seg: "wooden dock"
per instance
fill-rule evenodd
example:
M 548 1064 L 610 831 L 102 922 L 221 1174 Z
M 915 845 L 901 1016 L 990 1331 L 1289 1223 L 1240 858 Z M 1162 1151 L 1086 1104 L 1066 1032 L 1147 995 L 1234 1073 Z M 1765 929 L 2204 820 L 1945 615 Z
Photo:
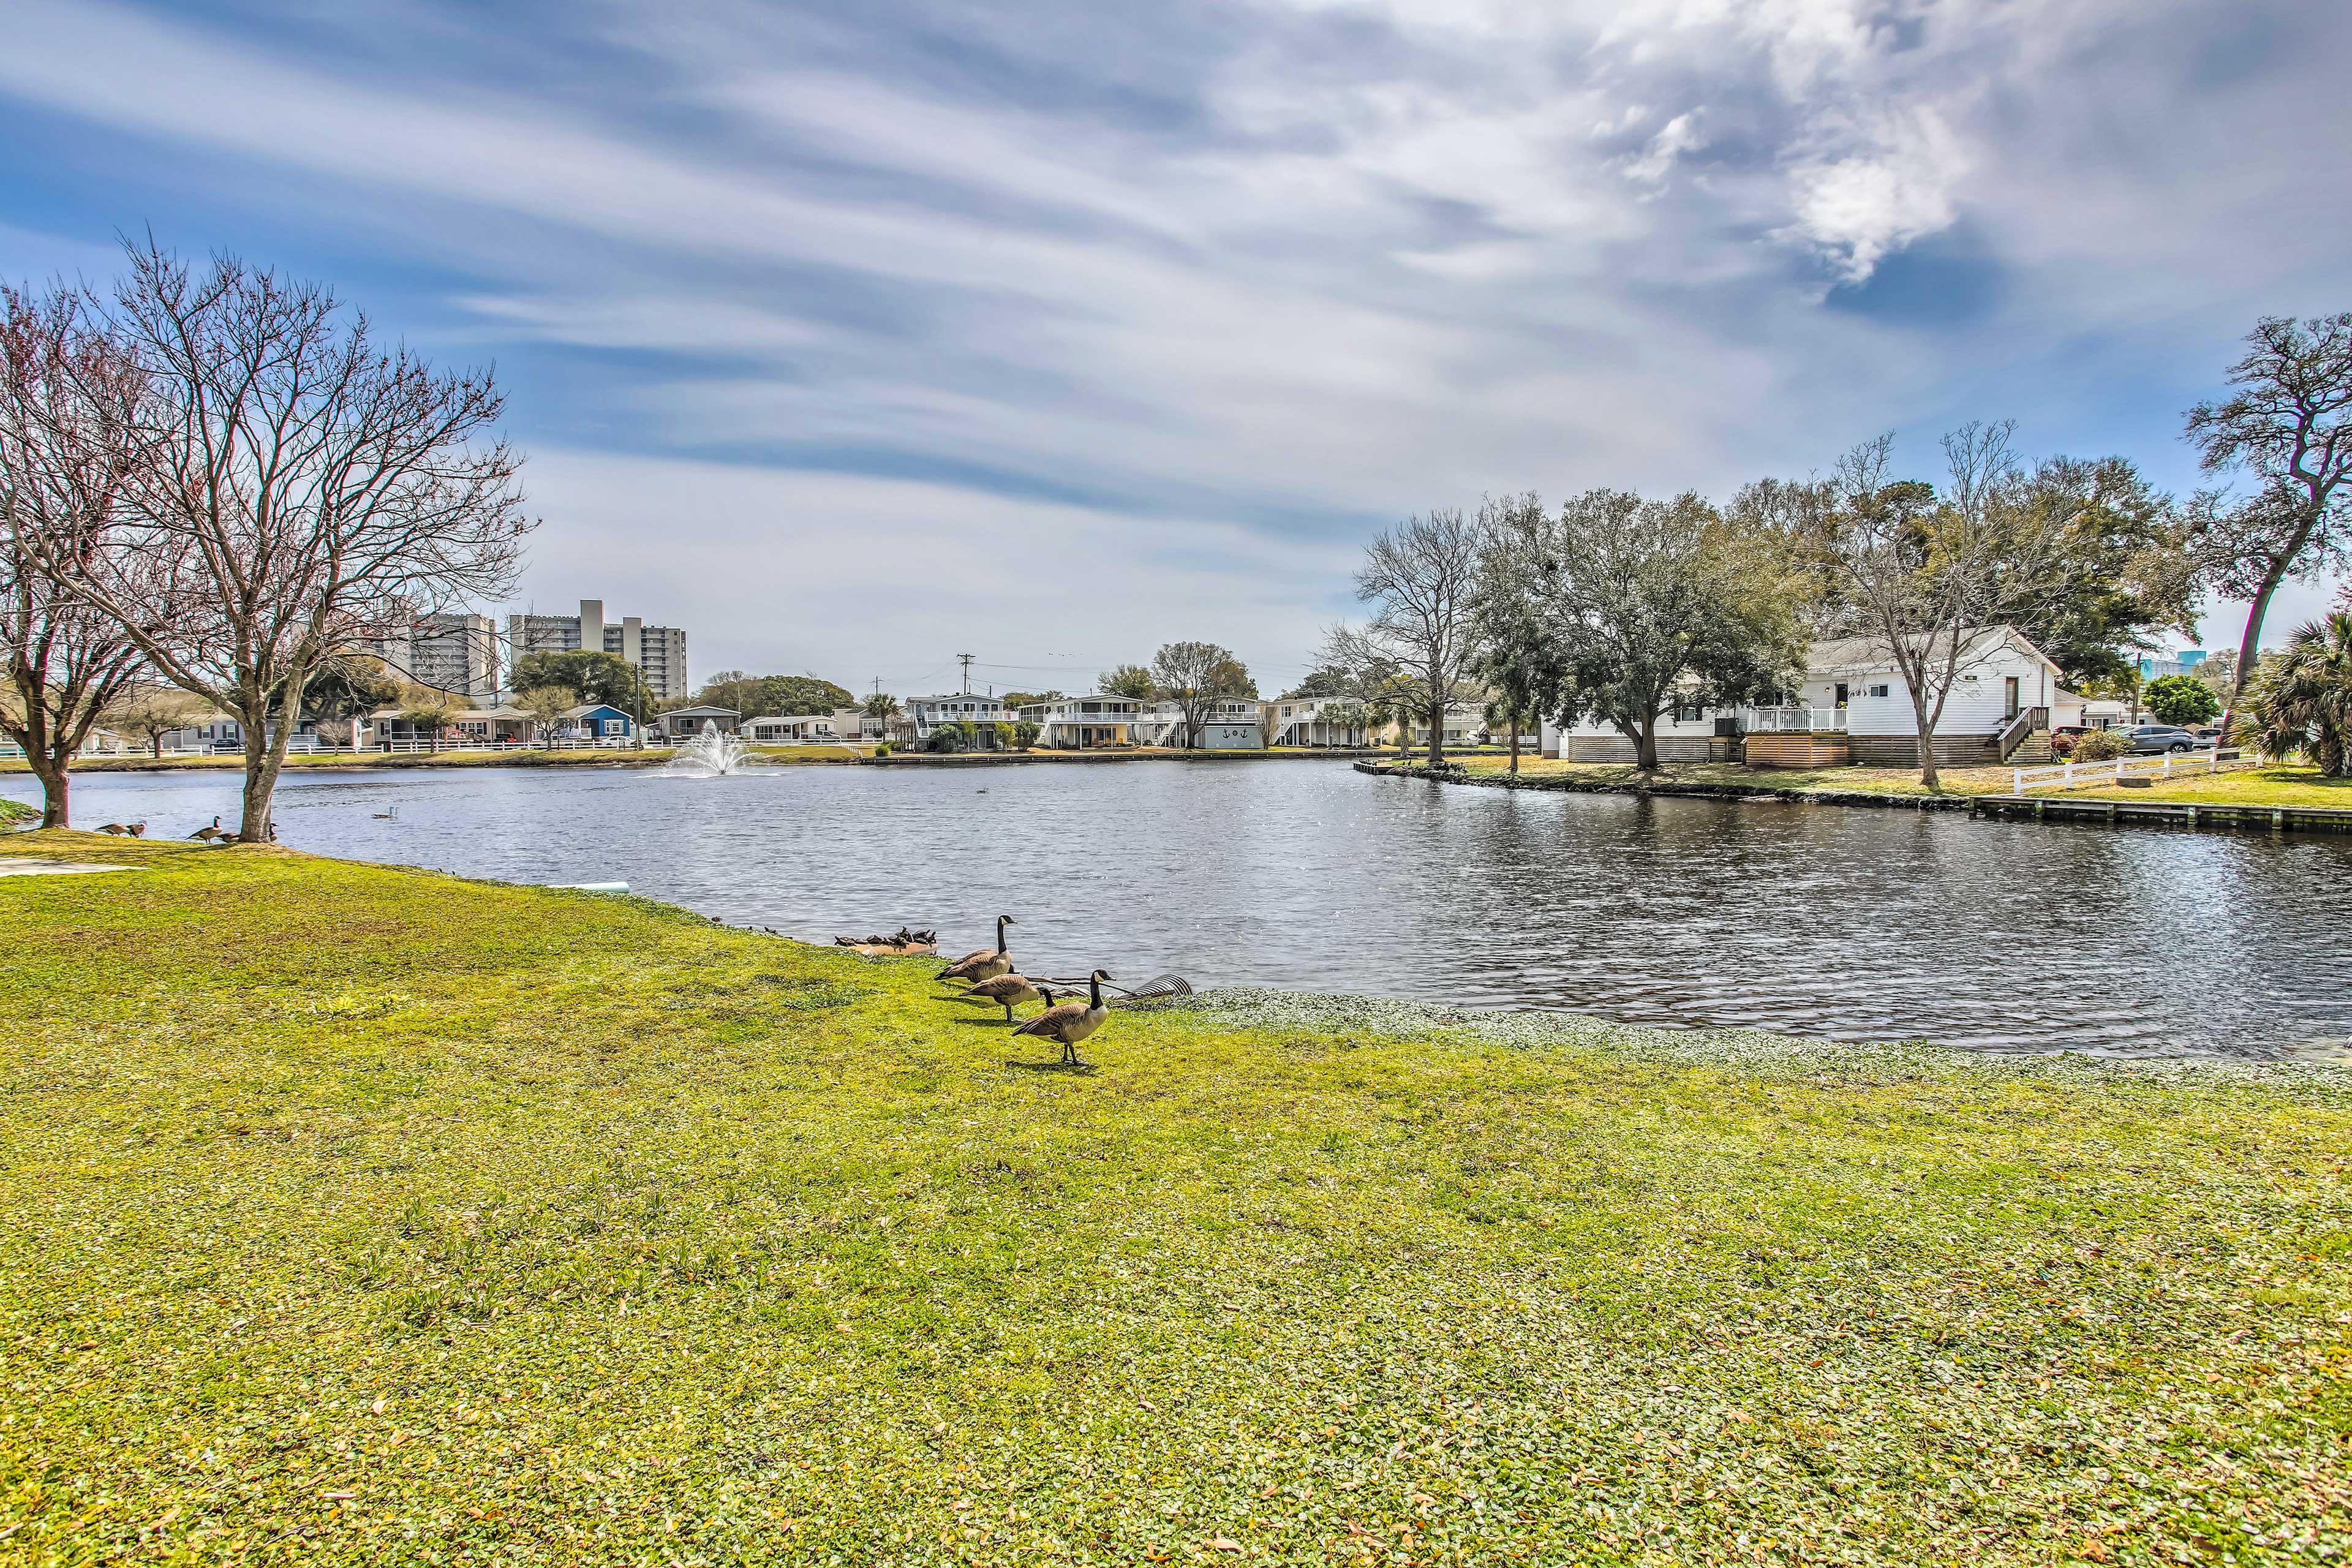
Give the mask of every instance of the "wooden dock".
M 2234 829 L 2273 832 L 2352 833 L 2352 809 L 2284 805 L 2163 802 L 2025 795 L 1973 796 L 1969 816 L 2121 826 L 2174 826 L 2193 829 Z

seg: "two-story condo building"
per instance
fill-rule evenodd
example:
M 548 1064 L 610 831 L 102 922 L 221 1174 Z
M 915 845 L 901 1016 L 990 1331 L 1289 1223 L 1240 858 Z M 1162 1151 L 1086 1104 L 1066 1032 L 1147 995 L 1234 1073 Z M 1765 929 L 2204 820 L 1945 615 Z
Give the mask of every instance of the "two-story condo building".
M 981 744 L 993 744 L 996 728 L 1010 724 L 1015 717 L 994 697 L 967 693 L 910 698 L 903 705 L 917 743 L 924 742 L 940 725 L 951 722 L 969 723 L 982 727 Z
M 1151 723 L 1148 714 L 1153 704 L 1137 700 L 1094 692 L 1078 697 L 1058 699 L 1024 705 L 1019 711 L 1019 718 L 1039 726 L 1038 744 L 1054 749 L 1081 749 L 1143 743 L 1138 731 Z

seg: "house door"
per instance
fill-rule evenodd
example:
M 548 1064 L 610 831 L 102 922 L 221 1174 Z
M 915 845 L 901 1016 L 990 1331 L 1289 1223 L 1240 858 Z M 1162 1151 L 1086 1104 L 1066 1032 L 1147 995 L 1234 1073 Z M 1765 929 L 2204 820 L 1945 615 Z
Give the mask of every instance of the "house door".
M 1847 683 L 1840 682 L 1834 686 L 1834 706 L 1839 709 L 1847 708 L 1849 701 L 1849 687 Z
M 2005 678 L 2005 718 L 2011 719 L 2016 718 L 2021 710 L 2021 682 L 2018 677 Z

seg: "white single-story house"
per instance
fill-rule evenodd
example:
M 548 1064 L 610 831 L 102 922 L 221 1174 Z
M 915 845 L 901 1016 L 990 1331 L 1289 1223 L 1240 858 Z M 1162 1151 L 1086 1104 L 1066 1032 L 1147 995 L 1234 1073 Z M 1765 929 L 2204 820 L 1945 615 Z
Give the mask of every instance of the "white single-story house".
M 1669 709 L 1659 720 L 1655 734 L 1656 752 L 1661 763 L 1700 762 L 1728 759 L 1745 710 L 1702 707 L 1694 701 Z M 1543 756 L 1582 762 L 1631 763 L 1637 758 L 1634 744 L 1610 723 L 1586 715 L 1564 731 L 1549 720 L 1544 722 L 1538 744 Z
M 1661 762 L 1695 761 L 1727 752 L 1734 737 L 1746 736 L 1748 761 L 1810 764 L 1847 762 L 1877 767 L 1916 764 L 1917 722 L 1906 684 L 1885 642 L 1866 637 L 1818 641 L 1809 648 L 1806 669 L 1787 704 L 1731 708 L 1678 707 L 1661 718 L 1657 747 Z M 2081 699 L 2063 690 L 2058 668 L 2013 626 L 2000 626 L 1968 633 L 1936 731 L 1936 759 L 1944 765 L 1990 764 L 2047 751 L 2047 731 Z M 1634 748 L 1613 726 L 1587 718 L 1563 733 L 1550 723 L 1544 726 L 1543 754 L 1583 761 L 1632 761 Z M 1758 735 L 1788 737 L 1759 742 Z
M 738 710 L 709 705 L 692 705 L 668 710 L 660 716 L 652 726 L 661 736 L 674 741 L 714 731 L 723 734 L 731 734 L 740 727 L 742 716 Z
M 743 738 L 759 743 L 787 743 L 838 741 L 842 738 L 833 714 L 760 717 L 745 721 L 737 732 Z
M 2053 708 L 2063 689 L 2059 668 L 2016 628 L 2006 625 L 1975 630 L 1965 638 L 1936 729 L 1935 750 L 1939 763 L 1990 764 L 2008 761 L 2029 738 L 2051 729 Z M 1852 761 L 1862 765 L 1901 766 L 1916 763 L 1918 724 L 1908 687 L 1882 640 L 1856 637 L 1814 644 L 1800 696 L 1810 707 L 1843 707 Z

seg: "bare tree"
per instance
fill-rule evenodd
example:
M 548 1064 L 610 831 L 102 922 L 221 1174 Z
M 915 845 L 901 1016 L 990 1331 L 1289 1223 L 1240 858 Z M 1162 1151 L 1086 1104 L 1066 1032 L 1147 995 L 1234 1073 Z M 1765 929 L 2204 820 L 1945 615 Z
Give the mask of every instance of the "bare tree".
M 1940 500 L 1929 485 L 1890 479 L 1891 436 L 1882 436 L 1848 452 L 1832 477 L 1835 503 L 1824 521 L 1824 554 L 1832 587 L 1860 631 L 1885 648 L 1902 674 L 1914 707 L 1918 763 L 1924 785 L 1939 787 L 1933 737 L 1955 686 L 1992 651 L 1987 633 L 1998 615 L 2022 615 L 2039 594 L 2057 594 L 2066 518 L 2022 499 L 2026 479 L 2011 447 L 2014 422 L 1971 423 L 1944 437 L 1950 489 Z
M 1176 704 L 1183 730 L 1182 745 L 1188 750 L 1197 745 L 1202 725 L 1220 700 L 1254 696 L 1256 689 L 1244 664 L 1229 650 L 1217 644 L 1200 641 L 1179 641 L 1163 646 L 1155 656 L 1150 672 L 1152 696 Z
M 81 294 L 59 287 L 40 297 L 0 285 L 0 664 L 5 664 L 5 695 L 0 698 L 0 732 L 21 747 L 44 792 L 43 827 L 68 826 L 70 763 L 105 712 L 127 692 L 143 660 L 137 638 L 119 619 L 61 588 L 47 566 L 51 561 L 138 580 L 152 574 L 153 563 L 138 558 L 121 524 L 131 475 L 142 457 L 141 407 L 146 385 L 137 365 L 98 328 Z M 151 625 L 173 611 L 167 600 L 145 607 Z
M 1480 552 L 1478 527 L 1457 509 L 1437 509 L 1379 534 L 1368 548 L 1365 563 L 1356 575 L 1357 597 L 1374 610 L 1361 630 L 1334 634 L 1326 662 L 1347 661 L 1369 673 L 1382 669 L 1411 685 L 1410 707 L 1428 723 L 1427 763 L 1442 763 L 1446 708 L 1473 689 L 1472 668 L 1478 647 L 1475 619 Z
M 59 557 L 44 562 L 58 583 L 122 623 L 157 672 L 235 717 L 243 731 L 246 772 L 240 837 L 249 842 L 270 837 L 270 802 L 310 672 L 331 655 L 381 637 L 398 619 L 511 585 L 528 529 L 515 481 L 520 460 L 490 433 L 503 403 L 488 371 L 442 375 L 402 348 L 378 349 L 363 315 L 344 321 L 331 292 L 221 255 L 201 275 L 152 244 L 127 247 L 130 268 L 110 318 L 113 334 L 142 359 L 152 384 L 151 459 L 133 472 L 131 554 L 161 568 L 138 574 Z M 166 605 L 185 612 L 169 630 L 157 628 Z
M 2273 596 L 2285 581 L 2318 571 L 2343 553 L 2352 482 L 2352 311 L 2303 321 L 2294 318 L 2263 318 L 2248 336 L 2249 352 L 2229 372 L 2235 394 L 2221 403 L 2201 403 L 2188 413 L 2186 432 L 2208 473 L 2242 472 L 2255 480 L 2256 491 L 2233 504 L 2212 493 L 2198 499 L 2196 526 L 2211 585 L 2250 605 L 2221 724 L 2228 734 L 2256 663 L 2262 626 Z

